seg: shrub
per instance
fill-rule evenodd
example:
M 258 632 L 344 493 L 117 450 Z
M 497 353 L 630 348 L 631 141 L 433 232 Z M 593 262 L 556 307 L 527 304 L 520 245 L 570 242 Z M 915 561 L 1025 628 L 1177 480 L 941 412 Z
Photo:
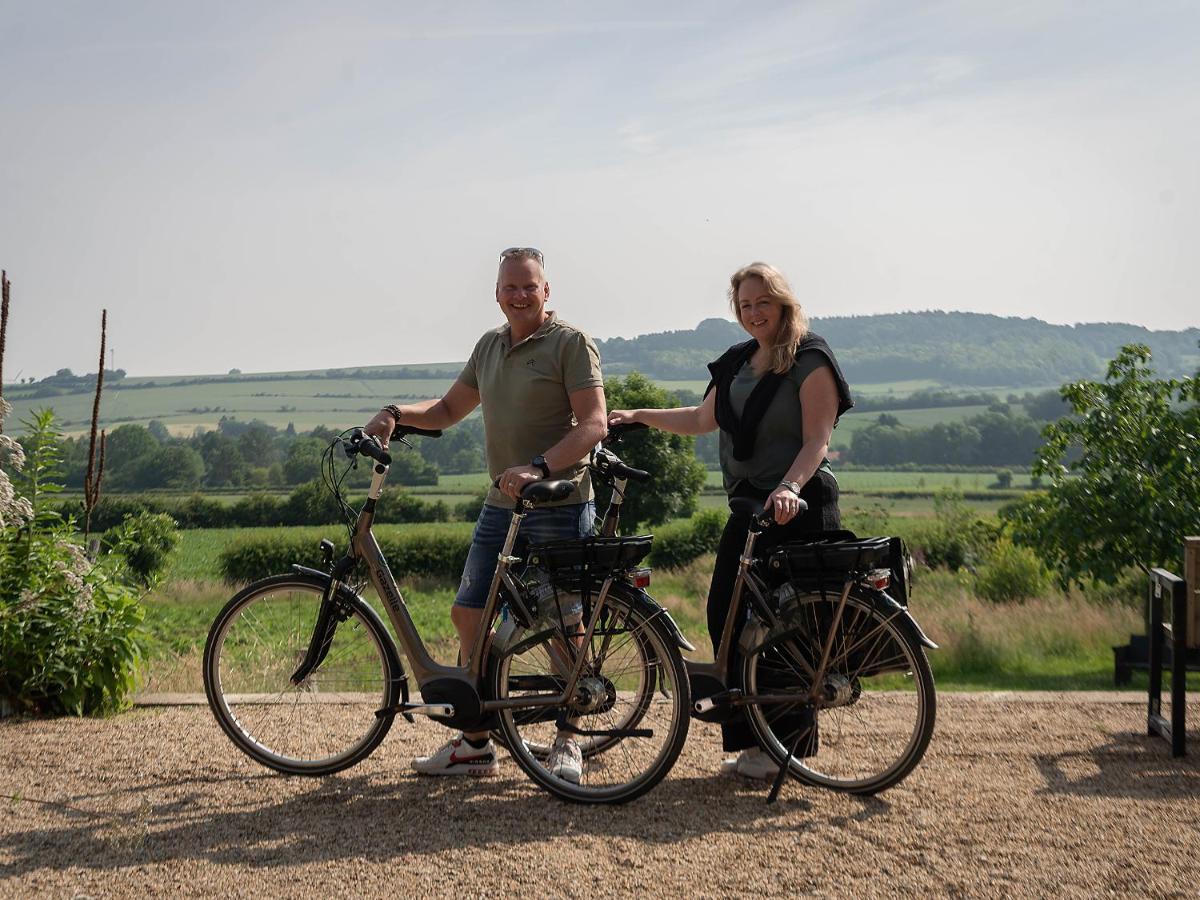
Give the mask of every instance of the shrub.
M 457 578 L 462 571 L 471 539 L 471 530 L 460 528 L 416 527 L 406 528 L 393 534 L 377 534 L 377 539 L 393 573 L 397 578 L 413 575 Z M 238 583 L 289 571 L 294 563 L 318 568 L 322 565 L 318 538 L 314 534 L 298 535 L 283 531 L 276 534 L 246 536 L 236 539 L 220 554 L 221 575 L 228 581 Z M 325 536 L 340 544 L 345 543 L 345 532 L 338 533 L 331 529 Z
M 108 554 L 93 563 L 72 539 L 72 527 L 55 511 L 46 507 L 44 495 L 57 487 L 59 436 L 48 411 L 27 422 L 29 457 L 23 460 L 5 441 L 0 441 L 0 460 L 16 471 L 23 467 L 27 497 L 15 498 L 7 475 L 0 470 L 0 694 L 22 710 L 81 714 L 116 711 L 126 705 L 134 687 L 143 612 L 136 590 L 121 580 L 118 558 Z M 0 400 L 0 421 L 8 409 Z
M 129 572 L 139 583 L 148 587 L 156 585 L 166 567 L 169 556 L 179 542 L 179 536 L 173 520 L 166 514 L 145 512 L 127 517 L 120 525 L 105 534 L 103 542 L 107 550 L 122 557 Z
M 1031 549 L 1014 545 L 1009 537 L 1004 536 L 999 539 L 976 572 L 975 591 L 978 596 L 994 602 L 1022 601 L 1044 595 L 1051 587 L 1052 576 Z
M 953 491 L 941 491 L 935 498 L 935 515 L 933 523 L 913 529 L 909 542 L 913 551 L 929 568 L 944 567 L 954 571 L 962 568 L 973 569 L 977 567 L 998 537 L 997 527 L 982 520 L 963 502 L 962 495 Z
M 481 512 L 488 493 L 487 488 L 478 491 L 471 499 L 457 503 L 454 508 L 454 517 L 459 520 L 473 522 L 477 520 Z
M 716 552 L 728 513 L 718 509 L 701 510 L 688 521 L 665 526 L 654 531 L 654 542 L 648 561 L 651 566 L 670 569 L 681 568 L 703 554 Z

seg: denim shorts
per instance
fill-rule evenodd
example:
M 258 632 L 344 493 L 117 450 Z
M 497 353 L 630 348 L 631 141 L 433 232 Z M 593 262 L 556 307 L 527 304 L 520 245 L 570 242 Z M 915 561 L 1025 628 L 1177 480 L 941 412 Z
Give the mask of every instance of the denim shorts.
M 471 544 L 454 605 L 474 609 L 481 609 L 485 607 L 498 556 L 503 547 L 512 518 L 512 510 L 485 504 L 474 529 Z M 538 508 L 529 512 L 522 523 L 513 551 L 513 555 L 523 557 L 530 544 L 538 544 L 554 540 L 591 536 L 595 520 L 595 506 L 593 500 L 582 504 Z

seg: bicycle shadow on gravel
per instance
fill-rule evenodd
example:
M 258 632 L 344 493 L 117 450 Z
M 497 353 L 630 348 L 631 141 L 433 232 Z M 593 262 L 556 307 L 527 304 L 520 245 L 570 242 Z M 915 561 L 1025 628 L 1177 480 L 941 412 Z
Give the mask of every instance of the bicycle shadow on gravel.
M 196 779 L 197 790 L 180 797 L 176 792 L 155 801 L 155 795 L 193 779 L 68 798 L 46 807 L 69 820 L 63 824 L 18 830 L 15 816 L 0 838 L 0 857 L 7 857 L 6 873 L 13 875 L 78 867 L 99 870 L 190 860 L 254 867 L 281 867 L 357 857 L 377 860 L 408 859 L 464 848 L 502 851 L 516 843 L 529 844 L 575 835 L 581 838 L 624 838 L 661 845 L 721 832 L 763 836 L 839 827 L 889 814 L 891 805 L 877 798 L 839 798 L 832 809 L 816 812 L 797 784 L 786 786 L 778 804 L 766 805 L 766 785 L 707 776 L 668 779 L 646 797 L 625 806 L 584 806 L 564 803 L 531 787 L 521 775 L 503 776 L 485 782 L 395 777 L 389 773 L 326 778 L 308 790 L 271 802 L 271 786 L 256 783 L 279 776 Z M 118 814 L 79 809 L 72 804 L 118 794 L 137 808 Z M 253 794 L 228 803 L 220 801 L 220 782 L 251 783 Z
M 1062 794 L 1075 796 L 1138 799 L 1192 799 L 1200 795 L 1200 764 L 1195 755 L 1172 759 L 1167 741 L 1141 732 L 1106 733 L 1107 742 L 1090 748 L 1053 754 L 1035 755 L 1033 759 L 1047 785 L 1040 793 Z M 1189 743 L 1200 741 L 1200 733 L 1188 732 Z

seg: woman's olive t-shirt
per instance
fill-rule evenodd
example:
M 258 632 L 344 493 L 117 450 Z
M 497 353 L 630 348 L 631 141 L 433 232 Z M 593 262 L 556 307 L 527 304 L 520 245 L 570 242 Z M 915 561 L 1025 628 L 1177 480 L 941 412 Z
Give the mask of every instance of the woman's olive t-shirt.
M 719 457 L 725 491 L 730 494 L 744 482 L 759 490 L 772 491 L 783 479 L 803 444 L 803 420 L 799 392 L 802 382 L 814 371 L 829 364 L 823 354 L 817 351 L 807 351 L 800 354 L 780 385 L 758 426 L 753 455 L 741 461 L 733 457 L 733 437 L 722 428 L 719 437 Z M 730 402 L 734 412 L 740 420 L 748 398 L 760 379 L 748 360 L 732 379 L 729 392 Z M 832 474 L 827 460 L 823 460 L 820 467 Z

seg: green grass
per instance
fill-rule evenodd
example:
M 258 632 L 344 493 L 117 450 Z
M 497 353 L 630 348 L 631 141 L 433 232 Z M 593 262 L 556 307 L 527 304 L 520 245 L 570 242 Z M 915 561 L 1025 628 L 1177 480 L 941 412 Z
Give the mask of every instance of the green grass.
M 920 569 L 913 586 L 911 608 L 924 629 L 941 647 L 929 655 L 940 690 L 1079 690 L 1112 688 L 1112 646 L 1141 631 L 1141 613 L 1134 597 L 1126 603 L 1092 601 L 1076 593 L 1064 595 L 1056 592 L 1023 603 L 995 604 L 974 596 L 970 575 Z M 148 690 L 199 690 L 199 655 L 210 624 L 235 589 L 216 580 L 218 553 L 235 535 L 279 529 L 223 529 L 185 532 L 167 581 L 147 599 L 150 660 Z M 675 571 L 655 570 L 650 591 L 670 612 L 697 649 L 696 659 L 710 658 L 704 607 L 712 565 L 711 555 Z M 401 588 L 420 631 L 432 645 L 439 659 L 449 660 L 453 654 L 454 635 L 448 615 L 458 573 L 447 573 L 446 578 L 401 580 Z M 920 519 L 894 510 L 896 518 L 889 530 L 903 533 Z M 337 528 L 290 529 L 309 533 L 315 542 L 323 533 L 338 538 Z M 470 529 L 469 522 L 432 527 Z M 1134 689 L 1144 690 L 1145 679 L 1135 678 Z

